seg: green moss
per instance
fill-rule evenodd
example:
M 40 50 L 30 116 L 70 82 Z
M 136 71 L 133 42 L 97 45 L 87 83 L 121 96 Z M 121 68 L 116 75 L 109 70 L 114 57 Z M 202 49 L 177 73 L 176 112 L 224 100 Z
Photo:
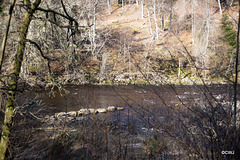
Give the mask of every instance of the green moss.
M 234 29 L 233 24 L 231 20 L 229 20 L 229 18 L 227 14 L 228 13 L 224 13 L 224 14 L 221 20 L 223 33 L 224 35 L 224 40 L 229 44 L 228 53 L 229 54 L 231 55 L 234 51 L 236 47 L 236 40 L 237 36 L 236 35 L 236 31 Z

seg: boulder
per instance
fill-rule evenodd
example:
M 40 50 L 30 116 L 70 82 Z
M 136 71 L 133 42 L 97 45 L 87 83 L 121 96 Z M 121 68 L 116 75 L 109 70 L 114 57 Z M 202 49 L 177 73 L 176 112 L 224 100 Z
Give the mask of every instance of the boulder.
M 68 115 L 72 117 L 76 117 L 77 116 L 77 112 L 75 111 L 74 111 L 67 112 Z
M 110 106 L 105 109 L 109 112 L 114 112 L 118 109 L 114 106 Z
M 57 113 L 56 112 L 55 117 L 59 117 L 66 116 L 68 114 L 65 112 L 59 112 L 61 113 Z
M 98 113 L 106 113 L 107 111 L 107 109 L 105 108 L 99 108 L 95 111 Z
M 91 114 L 95 114 L 96 112 L 96 110 L 94 109 L 87 109 L 89 110 Z
M 121 111 L 125 109 L 122 107 L 117 107 L 117 111 Z
M 78 115 L 86 115 L 90 114 L 90 111 L 87 109 L 81 109 L 78 111 Z

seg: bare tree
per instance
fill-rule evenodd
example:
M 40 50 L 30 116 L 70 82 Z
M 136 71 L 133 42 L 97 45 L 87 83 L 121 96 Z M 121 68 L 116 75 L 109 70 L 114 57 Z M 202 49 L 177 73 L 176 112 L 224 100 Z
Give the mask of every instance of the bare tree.
M 219 10 L 220 10 L 220 14 L 222 14 L 222 9 L 220 0 L 218 0 Z
M 156 30 L 155 28 L 156 32 L 156 38 L 158 41 L 159 37 L 159 29 L 158 25 L 156 11 L 157 13 L 156 9 L 157 3 L 156 5 L 156 0 L 154 0 L 154 14 L 155 26 Z
M 173 8 L 173 0 L 171 0 L 170 4 L 171 2 L 170 7 L 170 12 L 169 10 L 170 14 L 169 17 L 169 21 L 168 32 L 170 32 L 171 28 L 172 18 L 173 10 L 172 12 Z
M 107 0 L 108 7 L 109 15 L 111 15 L 111 4 L 110 0 Z
M 237 40 L 237 48 L 236 53 L 235 68 L 235 72 L 234 89 L 234 99 L 233 97 L 234 105 L 233 121 L 233 125 L 234 135 L 235 140 L 239 139 L 238 135 L 237 134 L 236 121 L 237 123 L 237 99 L 238 91 L 237 89 L 239 70 L 238 71 L 239 65 L 239 51 L 240 43 L 239 45 L 240 41 L 239 39 L 240 31 L 240 0 L 238 3 L 239 10 L 238 23 Z M 234 149 L 237 150 L 237 149 L 239 145 L 239 144 L 235 143 L 238 141 L 235 141 L 234 144 Z
M 192 44 L 194 44 L 195 40 L 194 41 L 195 35 L 195 7 L 196 3 L 195 0 L 192 0 Z
M 13 0 L 9 11 L 8 20 L 5 34 L 3 40 L 2 44 L 2 48 L 0 56 L 0 73 L 2 69 L 3 58 L 5 53 L 5 51 L 6 45 L 9 31 L 11 20 L 13 11 L 16 1 L 17 0 Z

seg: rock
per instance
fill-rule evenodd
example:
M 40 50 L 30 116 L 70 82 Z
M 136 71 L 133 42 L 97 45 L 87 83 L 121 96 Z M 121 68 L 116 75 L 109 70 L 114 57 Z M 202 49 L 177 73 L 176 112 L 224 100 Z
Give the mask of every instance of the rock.
M 107 111 L 107 109 L 105 108 L 98 108 L 96 111 L 96 112 L 101 113 L 106 113 Z
M 56 113 L 55 116 L 58 117 L 66 116 L 68 114 L 65 112 L 59 112 L 61 113 Z
M 95 114 L 96 112 L 96 110 L 94 109 L 87 109 L 89 110 L 91 114 Z
M 125 109 L 122 107 L 117 107 L 117 111 L 123 111 Z
M 75 111 L 71 111 L 66 113 L 72 117 L 76 117 L 77 116 L 77 112 Z
M 114 112 L 118 109 L 114 106 L 110 106 L 105 109 L 109 112 Z
M 90 111 L 87 109 L 81 109 L 78 111 L 78 115 L 86 115 L 90 114 Z

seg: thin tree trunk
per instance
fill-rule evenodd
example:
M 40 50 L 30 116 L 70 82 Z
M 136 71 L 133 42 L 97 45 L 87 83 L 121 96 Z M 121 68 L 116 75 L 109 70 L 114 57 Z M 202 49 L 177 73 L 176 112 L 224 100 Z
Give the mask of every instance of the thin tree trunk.
M 155 23 L 156 33 L 156 37 L 158 41 L 159 38 L 159 30 L 157 21 L 156 10 L 156 0 L 154 0 L 154 17 Z
M 2 69 L 3 60 L 5 52 L 6 44 L 9 31 L 11 20 L 12 15 L 13 11 L 16 1 L 17 0 L 13 0 L 10 7 L 9 12 L 7 25 L 5 34 L 3 40 L 2 44 L 2 48 L 0 56 L 0 73 Z
M 233 5 L 233 1 L 235 0 L 231 0 L 231 2 L 229 6 L 231 7 Z
M 207 60 L 208 62 L 206 55 L 207 57 L 207 52 L 209 44 L 210 29 L 210 17 L 209 4 L 209 0 L 207 0 L 207 12 L 206 27 L 207 32 L 206 35 L 206 42 L 204 50 L 202 57 L 202 63 L 203 67 L 207 67 L 206 64 Z
M 93 54 L 94 54 L 96 47 L 96 40 L 95 42 L 96 36 L 96 9 L 98 4 L 98 0 L 95 2 L 94 8 L 94 12 L 93 15 L 94 13 L 93 18 L 93 51 L 92 49 Z
M 172 14 L 172 3 L 171 1 L 171 5 L 170 12 L 169 21 L 168 32 L 170 32 L 171 28 Z
M 149 20 L 150 28 L 151 39 L 153 40 L 154 38 L 152 26 L 150 14 L 149 8 L 147 11 L 148 11 L 148 16 Z
M 219 10 L 220 8 L 220 14 L 222 14 L 222 10 L 220 0 L 218 0 Z
M 142 19 L 144 19 L 144 0 L 142 0 Z
M 162 8 L 161 10 L 162 14 L 161 12 L 162 17 L 161 20 L 161 27 L 163 32 L 164 30 L 164 15 L 163 4 L 162 2 L 162 7 L 160 8 Z
M 131 71 L 131 58 L 130 49 L 128 45 L 128 51 L 129 55 L 128 59 L 129 57 L 129 74 Z
M 179 62 L 178 75 L 178 79 L 180 79 L 181 73 L 181 60 L 179 58 Z
M 138 0 L 136 0 L 136 1 L 137 7 L 139 3 Z
M 195 42 L 195 0 L 192 0 L 192 44 L 196 43 Z
M 32 6 L 29 5 L 29 9 L 28 10 L 25 14 L 21 27 L 19 38 L 18 47 L 15 55 L 14 66 L 12 73 L 12 75 L 10 78 L 10 86 L 9 90 L 7 94 L 7 98 L 5 112 L 4 123 L 1 137 L 0 148 L 0 159 L 3 160 L 5 159 L 5 157 L 9 143 L 9 136 L 11 131 L 12 125 L 12 121 L 14 113 L 14 107 L 15 95 L 17 87 L 20 72 L 22 64 L 24 51 L 26 42 L 26 38 L 29 26 L 32 19 L 33 14 L 42 1 L 40 0 L 36 0 Z
M 107 0 L 108 6 L 109 15 L 111 15 L 111 4 L 110 0 Z
M 237 145 L 236 143 L 238 138 L 236 134 L 237 134 L 236 126 L 237 116 L 236 118 L 237 114 L 237 96 L 238 92 L 237 88 L 238 80 L 238 72 L 239 56 L 239 42 L 240 26 L 240 1 L 238 2 L 239 4 L 239 15 L 238 24 L 237 41 L 237 47 L 236 56 L 235 69 L 235 73 L 234 90 L 234 100 L 233 98 L 234 104 L 233 122 L 234 138 L 234 150 L 236 151 L 238 143 Z
M 229 2 L 230 1 L 226 0 L 226 5 L 227 11 L 229 8 Z

